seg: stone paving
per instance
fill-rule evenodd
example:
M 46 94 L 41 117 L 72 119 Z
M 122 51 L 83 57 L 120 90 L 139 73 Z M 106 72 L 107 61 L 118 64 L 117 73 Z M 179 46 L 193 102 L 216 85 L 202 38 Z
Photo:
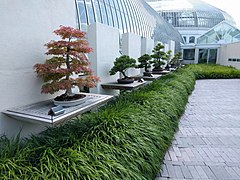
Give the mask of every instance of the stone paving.
M 222 180 L 233 179 L 240 180 L 240 79 L 231 79 L 229 80 L 198 80 L 196 83 L 195 89 L 189 99 L 185 113 L 180 119 L 179 130 L 175 135 L 175 138 L 170 148 L 166 154 L 162 168 L 158 176 L 155 180 L 179 179 L 224 179 Z

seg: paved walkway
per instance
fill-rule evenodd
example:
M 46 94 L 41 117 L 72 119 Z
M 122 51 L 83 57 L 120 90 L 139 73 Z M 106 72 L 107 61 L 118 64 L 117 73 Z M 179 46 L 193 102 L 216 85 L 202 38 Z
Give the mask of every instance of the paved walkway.
M 196 82 L 195 89 L 190 97 L 185 113 L 180 121 L 179 131 L 176 134 L 172 146 L 166 154 L 165 157 L 164 164 L 156 180 L 179 179 L 221 179 L 225 180 L 230 179 L 235 179 L 240 180 L 240 79 L 232 80 L 200 80 Z

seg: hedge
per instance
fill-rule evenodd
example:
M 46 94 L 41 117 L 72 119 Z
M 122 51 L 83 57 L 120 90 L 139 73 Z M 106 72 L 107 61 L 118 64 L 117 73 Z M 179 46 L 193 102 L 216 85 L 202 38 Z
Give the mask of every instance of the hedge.
M 175 72 L 165 76 L 145 87 L 130 93 L 121 95 L 114 101 L 108 104 L 97 112 L 87 113 L 80 117 L 76 117 L 71 121 L 61 126 L 54 128 L 50 128 L 38 135 L 34 135 L 27 139 L 20 139 L 19 135 L 11 140 L 2 135 L 0 142 L 0 179 L 112 179 L 153 179 L 159 171 L 166 151 L 170 145 L 178 126 L 178 119 L 184 112 L 188 97 L 193 90 L 196 79 L 219 78 L 240 78 L 240 71 L 233 68 L 216 65 L 191 65 L 180 69 Z

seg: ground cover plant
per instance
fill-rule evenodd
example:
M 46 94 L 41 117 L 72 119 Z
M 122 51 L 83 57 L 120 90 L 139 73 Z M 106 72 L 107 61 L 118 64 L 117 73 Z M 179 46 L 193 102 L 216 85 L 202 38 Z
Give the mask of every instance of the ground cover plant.
M 3 136 L 0 141 L 0 179 L 112 179 L 154 179 L 160 168 L 165 153 L 171 143 L 174 133 L 178 127 L 178 119 L 183 113 L 189 96 L 194 88 L 195 80 L 206 78 L 240 78 L 240 71 L 230 67 L 225 67 L 217 65 L 210 66 L 204 65 L 191 65 L 180 69 L 162 78 L 139 90 L 119 96 L 116 100 L 108 104 L 97 112 L 87 113 L 80 117 L 77 117 L 72 121 L 56 128 L 50 128 L 38 135 L 33 136 L 28 139 L 20 140 L 18 135 L 15 139 L 9 139 Z

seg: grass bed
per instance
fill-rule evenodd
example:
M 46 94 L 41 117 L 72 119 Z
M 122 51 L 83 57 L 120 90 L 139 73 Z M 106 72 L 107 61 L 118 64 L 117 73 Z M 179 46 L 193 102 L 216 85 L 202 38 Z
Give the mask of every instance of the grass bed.
M 190 65 L 164 77 L 139 90 L 119 96 L 116 101 L 112 102 L 97 112 L 93 113 L 87 113 L 80 117 L 76 117 L 73 121 L 56 128 L 50 128 L 38 135 L 32 136 L 30 138 L 21 140 L 19 135 L 12 140 L 2 136 L 0 142 L 0 179 L 112 179 L 142 179 L 153 179 L 159 171 L 165 153 L 171 143 L 175 132 L 178 127 L 178 119 L 183 114 L 189 95 L 193 90 L 196 79 L 219 78 L 240 78 L 240 71 L 230 67 L 225 67 L 217 65 L 210 66 L 204 65 Z

